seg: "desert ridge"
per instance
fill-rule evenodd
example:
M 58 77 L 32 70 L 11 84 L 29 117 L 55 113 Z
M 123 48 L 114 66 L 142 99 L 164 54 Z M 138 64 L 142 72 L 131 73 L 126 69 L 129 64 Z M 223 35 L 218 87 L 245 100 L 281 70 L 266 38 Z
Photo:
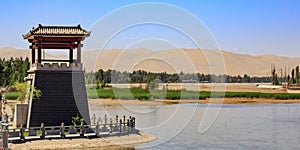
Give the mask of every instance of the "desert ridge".
M 187 72 L 197 72 L 207 74 L 211 73 L 209 66 L 211 66 L 206 59 L 205 54 L 213 53 L 217 50 L 186 49 L 173 49 L 152 51 L 146 48 L 123 50 L 118 49 L 100 50 L 84 50 L 82 57 L 84 65 L 86 71 L 95 71 L 101 69 L 105 70 L 114 69 L 122 71 L 142 70 L 154 72 L 180 73 L 180 71 Z M 283 69 L 286 67 L 288 73 L 290 69 L 300 64 L 300 57 L 285 57 L 269 54 L 256 56 L 245 54 L 241 54 L 224 51 L 218 51 L 223 56 L 226 74 L 235 76 L 239 75 L 243 76 L 245 74 L 252 76 L 270 76 L 270 68 L 271 64 L 275 64 L 277 70 Z M 17 49 L 10 47 L 0 48 L 0 57 L 8 59 L 12 57 L 29 57 L 30 53 L 30 50 L 24 49 Z M 44 56 L 50 59 L 54 59 L 63 57 L 67 57 L 67 54 L 58 54 L 48 53 Z M 190 68 L 195 68 L 193 69 L 185 70 L 185 68 Z

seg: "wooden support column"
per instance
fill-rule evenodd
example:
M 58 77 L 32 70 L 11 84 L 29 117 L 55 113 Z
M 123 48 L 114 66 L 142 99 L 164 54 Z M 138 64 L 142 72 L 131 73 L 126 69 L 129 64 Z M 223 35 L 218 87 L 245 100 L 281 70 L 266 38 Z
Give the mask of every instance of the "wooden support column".
M 81 63 L 81 41 L 78 41 L 77 44 L 77 62 L 80 63 Z
M 38 54 L 37 63 L 41 63 L 41 58 L 42 54 L 40 53 L 42 53 L 41 48 L 41 41 L 39 41 L 38 44 Z
M 38 54 L 37 63 L 41 63 L 41 48 L 38 48 Z
M 69 63 L 73 63 L 73 49 L 69 49 Z
M 33 49 L 32 50 L 31 52 L 32 56 L 31 61 L 33 65 L 35 62 L 35 51 L 37 50 Z

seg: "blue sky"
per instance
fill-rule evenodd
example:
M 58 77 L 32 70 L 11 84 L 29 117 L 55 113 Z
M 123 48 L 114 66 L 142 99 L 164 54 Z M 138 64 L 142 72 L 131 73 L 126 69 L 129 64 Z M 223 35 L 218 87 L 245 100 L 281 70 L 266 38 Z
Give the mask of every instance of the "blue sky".
M 271 54 L 286 56 L 300 56 L 299 49 L 300 51 L 300 1 L 296 0 L 250 0 L 246 1 L 242 0 L 198 0 L 190 1 L 159 0 L 150 2 L 160 2 L 174 5 L 184 9 L 199 18 L 209 29 L 219 44 L 220 48 L 227 51 L 254 55 Z M 129 0 L 127 1 L 108 1 L 100 0 L 80 1 L 66 0 L 36 1 L 32 0 L 24 1 L 1 1 L 0 26 L 0 47 L 4 47 L 8 46 L 25 49 L 28 48 L 28 42 L 22 39 L 21 35 L 27 32 L 33 27 L 40 23 L 44 25 L 74 25 L 81 24 L 84 28 L 89 29 L 102 17 L 119 8 L 124 6 L 148 1 Z M 191 48 L 195 45 L 187 43 L 176 43 L 180 39 L 176 39 L 176 33 L 172 34 L 169 32 L 170 36 L 163 35 L 166 40 L 174 41 L 179 47 Z M 110 48 L 122 48 L 122 45 L 114 44 L 110 44 Z M 144 29 L 146 32 L 144 37 L 151 33 L 147 28 L 152 28 L 148 26 Z M 128 31 L 128 34 L 133 34 L 132 37 L 136 36 L 134 31 Z M 140 26 L 136 30 L 143 32 Z M 178 20 L 181 18 L 172 18 Z

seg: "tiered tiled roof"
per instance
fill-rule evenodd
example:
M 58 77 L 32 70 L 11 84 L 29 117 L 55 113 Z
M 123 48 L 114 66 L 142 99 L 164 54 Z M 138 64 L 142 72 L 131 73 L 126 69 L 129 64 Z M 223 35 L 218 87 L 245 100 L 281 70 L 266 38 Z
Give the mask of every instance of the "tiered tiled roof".
M 39 26 L 30 30 L 31 31 L 24 35 L 22 35 L 24 39 L 32 39 L 36 36 L 43 37 L 86 37 L 90 36 L 90 32 L 85 30 L 80 27 L 80 25 L 76 26 L 42 26 L 40 23 Z

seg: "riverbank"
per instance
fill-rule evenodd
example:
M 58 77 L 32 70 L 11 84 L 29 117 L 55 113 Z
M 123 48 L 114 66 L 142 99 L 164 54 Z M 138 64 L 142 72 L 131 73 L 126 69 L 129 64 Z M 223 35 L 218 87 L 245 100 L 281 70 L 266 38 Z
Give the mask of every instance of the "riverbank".
M 197 103 L 204 104 L 210 104 L 208 103 L 217 104 L 254 104 L 263 103 L 278 104 L 299 103 L 300 103 L 300 99 L 286 100 L 269 99 L 259 98 L 213 98 L 215 99 L 207 98 L 209 99 L 201 100 L 169 100 L 165 99 L 149 100 L 127 100 L 107 99 L 90 99 L 89 101 L 89 105 L 90 109 L 99 109 L 99 107 L 105 107 L 121 105 L 131 105 L 152 106 L 165 105 L 174 104 Z
M 208 103 L 215 104 L 253 104 L 262 103 L 279 104 L 297 103 L 300 103 L 300 99 L 290 100 L 280 100 L 272 99 L 254 98 L 225 98 L 223 99 L 218 98 L 214 99 L 198 100 L 164 100 L 163 102 L 167 104 L 185 103 L 193 103 L 210 104 Z
M 134 149 L 134 146 L 137 145 L 144 143 L 150 142 L 156 140 L 156 137 L 152 135 L 148 134 L 144 132 L 140 132 L 137 134 L 132 134 L 119 136 L 115 136 L 96 138 L 89 139 L 85 138 L 67 139 L 60 139 L 42 140 L 28 141 L 24 143 L 19 144 L 9 143 L 9 148 L 13 150 L 36 150 L 40 149 L 55 150 L 74 150 L 79 149 L 77 150 L 86 149 L 94 150 L 101 149 Z

